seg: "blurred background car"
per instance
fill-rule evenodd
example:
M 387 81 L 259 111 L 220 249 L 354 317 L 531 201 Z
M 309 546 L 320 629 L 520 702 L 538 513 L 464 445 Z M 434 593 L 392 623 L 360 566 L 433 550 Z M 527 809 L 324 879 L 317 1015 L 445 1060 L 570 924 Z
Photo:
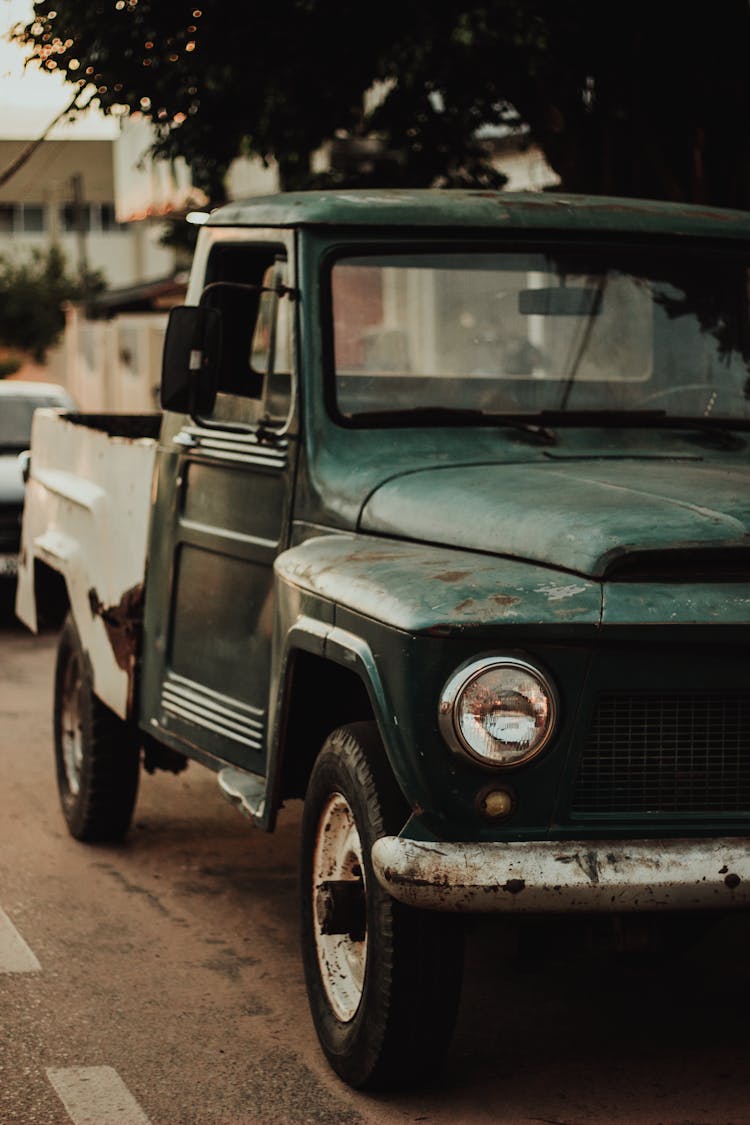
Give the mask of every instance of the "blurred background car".
M 13 380 L 0 383 L 0 584 L 5 585 L 16 577 L 25 486 L 19 454 L 29 449 L 33 414 L 38 407 L 52 407 L 76 411 L 76 403 L 64 387 L 54 384 Z

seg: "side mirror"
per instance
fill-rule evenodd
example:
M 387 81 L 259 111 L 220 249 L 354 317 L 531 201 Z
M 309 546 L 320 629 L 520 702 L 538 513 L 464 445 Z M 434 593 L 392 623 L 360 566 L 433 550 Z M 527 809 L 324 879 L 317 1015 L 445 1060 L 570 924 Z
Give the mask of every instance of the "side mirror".
M 162 409 L 195 416 L 211 414 L 216 396 L 221 344 L 221 314 L 216 308 L 181 306 L 170 311 L 164 345 L 160 397 Z

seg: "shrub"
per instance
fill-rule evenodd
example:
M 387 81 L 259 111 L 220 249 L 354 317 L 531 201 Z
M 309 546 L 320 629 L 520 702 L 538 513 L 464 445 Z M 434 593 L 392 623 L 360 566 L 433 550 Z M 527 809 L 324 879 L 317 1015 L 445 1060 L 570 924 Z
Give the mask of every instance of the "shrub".
M 65 324 L 64 303 L 70 301 L 79 300 L 104 287 L 101 277 L 95 274 L 83 279 L 78 279 L 68 274 L 64 255 L 58 247 L 52 246 L 46 251 L 34 250 L 29 258 L 23 261 L 0 255 L 0 344 L 30 353 L 37 362 L 43 362 L 46 352 L 60 337 Z
M 4 354 L 0 354 L 0 379 L 4 379 L 19 370 L 23 363 L 23 355 L 10 351 Z

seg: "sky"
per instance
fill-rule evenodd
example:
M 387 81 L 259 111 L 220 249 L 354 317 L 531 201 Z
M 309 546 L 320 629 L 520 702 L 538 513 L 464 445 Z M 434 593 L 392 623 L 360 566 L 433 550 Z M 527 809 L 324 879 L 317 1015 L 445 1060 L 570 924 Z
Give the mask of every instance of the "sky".
M 0 0 L 0 139 L 33 139 L 40 135 L 57 113 L 68 104 L 74 92 L 71 86 L 64 83 L 61 76 L 42 72 L 32 67 L 24 68 L 25 50 L 9 40 L 10 29 L 17 23 L 31 21 L 33 0 Z M 82 139 L 115 137 L 118 124 L 93 110 L 73 124 L 61 122 L 50 135 L 51 140 L 69 136 Z

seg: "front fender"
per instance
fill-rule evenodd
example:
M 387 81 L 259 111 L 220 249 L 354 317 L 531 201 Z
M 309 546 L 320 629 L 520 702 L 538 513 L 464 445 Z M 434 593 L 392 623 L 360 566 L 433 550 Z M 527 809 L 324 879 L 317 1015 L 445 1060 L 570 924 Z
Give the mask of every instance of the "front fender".
M 491 826 L 478 824 L 475 804 L 478 790 L 488 782 L 487 774 L 469 761 L 461 760 L 449 749 L 437 729 L 437 702 L 442 684 L 461 662 L 482 652 L 526 646 L 544 668 L 554 656 L 555 639 L 590 636 L 600 626 L 601 600 L 599 584 L 520 562 L 358 535 L 337 534 L 314 538 L 281 554 L 276 562 L 277 618 L 273 696 L 279 701 L 270 750 L 273 774 L 278 775 L 278 747 L 283 724 L 285 685 L 291 655 L 298 647 L 353 670 L 365 684 L 393 773 L 422 827 L 413 830 L 435 834 L 492 832 Z M 570 739 L 575 713 L 573 703 L 559 727 L 557 752 L 536 763 L 529 784 L 535 794 L 525 802 L 537 830 L 548 821 L 550 802 L 559 777 L 560 762 Z M 551 670 L 570 701 L 576 697 L 585 676 L 586 656 L 582 649 Z
M 598 582 L 517 560 L 428 545 L 354 534 L 337 534 L 314 537 L 278 556 L 275 570 L 281 580 L 356 613 L 412 634 L 483 627 L 600 625 L 601 617 L 601 587 Z
M 284 757 L 289 750 L 286 726 L 287 710 L 290 705 L 294 660 L 299 653 L 308 653 L 350 672 L 358 677 L 367 694 L 372 714 L 379 728 L 386 753 L 397 781 L 408 800 L 408 780 L 400 764 L 401 758 L 394 750 L 392 737 L 393 713 L 382 676 L 370 644 L 359 635 L 336 626 L 332 619 L 330 604 L 318 601 L 314 606 L 305 598 L 307 612 L 300 612 L 298 591 L 281 583 L 277 587 L 277 632 L 273 659 L 271 696 L 276 702 L 269 733 L 269 749 L 265 827 L 271 829 L 282 798 L 281 787 Z

